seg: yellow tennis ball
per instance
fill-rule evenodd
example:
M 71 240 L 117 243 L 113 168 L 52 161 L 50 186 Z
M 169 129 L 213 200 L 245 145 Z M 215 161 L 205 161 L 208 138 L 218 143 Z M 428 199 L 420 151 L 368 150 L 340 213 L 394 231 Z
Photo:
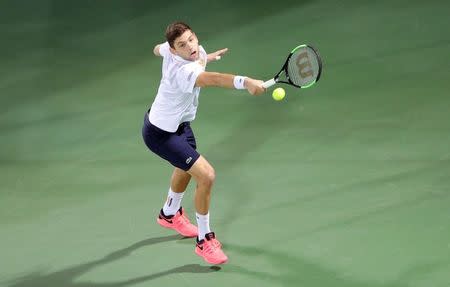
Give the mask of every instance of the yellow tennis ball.
M 278 101 L 282 100 L 285 96 L 285 90 L 282 88 L 280 87 L 273 90 L 272 96 L 274 100 Z

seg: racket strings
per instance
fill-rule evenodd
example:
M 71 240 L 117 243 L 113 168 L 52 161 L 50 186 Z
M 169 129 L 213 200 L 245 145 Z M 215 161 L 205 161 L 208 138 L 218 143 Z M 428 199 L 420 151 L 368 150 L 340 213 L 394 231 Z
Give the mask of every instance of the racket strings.
M 316 54 L 309 47 L 305 47 L 295 51 L 290 58 L 288 64 L 287 68 L 288 72 L 288 77 L 292 83 L 298 86 L 306 86 L 311 84 L 315 82 L 318 76 L 320 67 Z

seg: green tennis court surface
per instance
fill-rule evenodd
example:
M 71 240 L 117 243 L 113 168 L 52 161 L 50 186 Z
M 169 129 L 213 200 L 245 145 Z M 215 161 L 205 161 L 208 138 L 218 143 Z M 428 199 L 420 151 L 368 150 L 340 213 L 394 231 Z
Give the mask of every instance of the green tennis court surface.
M 2 44 L 0 48 L 0 259 L 0 287 L 232 286 L 439 287 L 450 286 L 450 66 L 449 1 L 294 1 L 249 3 L 196 1 L 76 1 L 3 1 L 0 5 Z M 160 80 L 161 59 L 152 56 L 152 46 L 163 41 L 165 25 L 178 18 L 190 23 L 208 52 L 229 47 L 221 61 L 209 64 L 208 69 L 269 80 L 292 48 L 305 42 L 317 46 L 324 60 L 324 71 L 319 83 L 306 91 L 286 87 L 287 97 L 282 103 L 273 101 L 268 93 L 256 99 L 241 91 L 212 88 L 202 90 L 198 115 L 193 124 L 200 152 L 216 167 L 217 179 L 212 198 L 211 223 L 231 261 L 227 264 L 213 269 L 194 254 L 194 243 L 156 225 L 156 216 L 166 197 L 171 167 L 146 150 L 140 132 L 144 113 L 153 99 Z M 193 183 L 182 204 L 193 220 Z

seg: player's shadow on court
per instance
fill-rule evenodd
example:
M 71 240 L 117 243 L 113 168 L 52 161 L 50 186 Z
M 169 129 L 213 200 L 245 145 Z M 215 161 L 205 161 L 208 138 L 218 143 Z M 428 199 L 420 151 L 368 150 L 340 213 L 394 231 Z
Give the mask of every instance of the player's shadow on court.
M 94 287 L 117 287 L 128 286 L 139 283 L 152 280 L 173 274 L 182 273 L 207 273 L 219 271 L 221 268 L 217 266 L 202 266 L 198 264 L 188 264 L 176 267 L 160 272 L 116 282 L 100 283 L 102 282 L 75 282 L 76 278 L 86 273 L 96 267 L 104 265 L 123 258 L 129 255 L 134 251 L 142 247 L 148 246 L 159 243 L 183 239 L 183 237 L 176 235 L 152 238 L 140 241 L 127 247 L 111 253 L 100 259 L 86 263 L 69 267 L 52 273 L 46 274 L 43 272 L 35 272 L 16 279 L 9 283 L 8 287 Z
M 238 274 L 266 282 L 270 282 L 274 286 L 312 286 L 367 287 L 409 287 L 412 280 L 422 280 L 425 278 L 429 279 L 432 272 L 446 270 L 450 264 L 448 257 L 443 256 L 443 260 L 415 262 L 410 268 L 403 272 L 399 272 L 398 277 L 384 280 L 370 279 L 369 278 L 363 279 L 346 274 L 332 268 L 327 268 L 326 265 L 311 261 L 306 258 L 295 256 L 287 252 L 277 251 L 269 248 L 235 245 L 237 244 L 227 244 L 228 249 L 246 256 L 246 258 L 256 257 L 265 259 L 273 264 L 274 268 L 271 272 L 263 271 L 259 270 L 251 266 L 229 264 L 224 268 L 223 272 Z M 380 262 L 380 264 L 385 264 L 388 262 Z

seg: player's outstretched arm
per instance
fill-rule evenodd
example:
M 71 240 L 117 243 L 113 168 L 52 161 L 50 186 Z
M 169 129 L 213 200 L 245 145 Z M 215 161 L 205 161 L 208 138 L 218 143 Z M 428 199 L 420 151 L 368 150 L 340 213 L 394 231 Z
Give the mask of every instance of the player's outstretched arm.
M 198 75 L 195 86 L 200 87 L 206 87 L 211 86 L 227 88 L 232 89 L 246 89 L 252 95 L 258 95 L 262 94 L 266 90 L 263 86 L 263 81 L 241 76 L 237 76 L 230 74 L 221 73 L 213 72 L 203 72 Z
M 228 48 L 224 48 L 224 49 L 219 50 L 215 52 L 211 53 L 207 55 L 207 61 L 208 63 L 214 61 L 220 60 L 220 59 L 228 50 Z

